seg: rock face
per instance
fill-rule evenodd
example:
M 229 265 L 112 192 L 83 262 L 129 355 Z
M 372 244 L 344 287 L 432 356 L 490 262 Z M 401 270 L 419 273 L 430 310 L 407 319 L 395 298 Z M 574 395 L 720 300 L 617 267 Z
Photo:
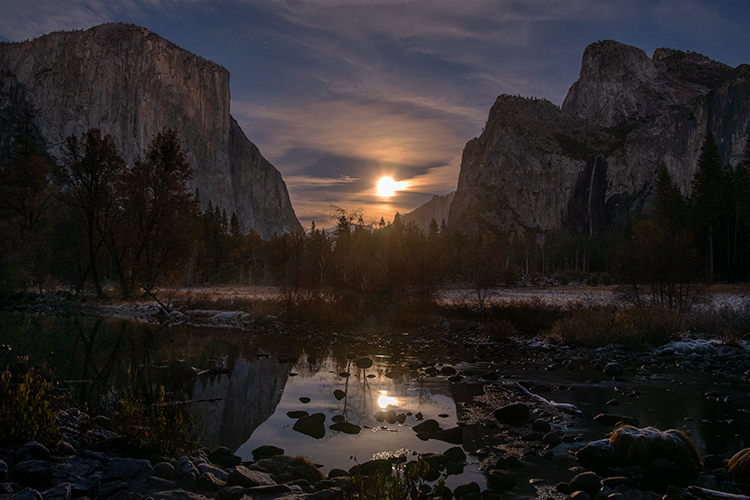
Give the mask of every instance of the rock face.
M 544 233 L 552 230 L 567 229 L 577 234 L 601 234 L 605 229 L 620 226 L 628 215 L 638 210 L 650 213 L 656 170 L 663 161 L 684 195 L 689 195 L 702 143 L 708 131 L 713 133 L 718 143 L 723 162 L 736 166 L 745 150 L 750 132 L 750 66 L 729 67 L 700 55 L 659 48 L 651 59 L 640 49 L 609 40 L 591 44 L 585 51 L 579 80 L 571 87 L 561 109 L 545 100 L 500 96 L 492 108 L 484 132 L 465 146 L 457 190 L 448 217 L 448 228 L 471 232 L 485 230 Z
M 195 173 L 192 189 L 198 188 L 203 204 L 209 201 L 231 212 L 236 211 L 243 231 L 255 230 L 267 238 L 276 233 L 301 231 L 281 175 L 246 137 L 230 113 L 229 73 L 225 68 L 190 53 L 144 28 L 113 22 L 84 31 L 56 32 L 28 42 L 0 44 L 0 155 L 19 127 L 31 127 L 46 146 L 53 159 L 60 160 L 66 137 L 94 128 L 112 136 L 119 152 L 128 163 L 143 154 L 152 138 L 165 127 L 178 130 L 188 160 Z
M 401 221 L 405 224 L 413 223 L 419 228 L 425 232 L 429 232 L 429 226 L 433 218 L 437 223 L 439 227 L 444 220 L 447 223 L 449 216 L 449 210 L 455 194 L 455 192 L 450 193 L 442 196 L 438 195 L 434 195 L 432 199 L 411 212 L 401 215 Z

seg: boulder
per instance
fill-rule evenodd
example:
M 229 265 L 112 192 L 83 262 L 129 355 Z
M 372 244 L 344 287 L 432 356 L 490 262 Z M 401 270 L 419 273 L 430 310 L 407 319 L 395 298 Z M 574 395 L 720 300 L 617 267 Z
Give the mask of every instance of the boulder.
M 42 493 L 43 500 L 70 500 L 72 493 L 72 488 L 70 483 L 65 482 L 58 485 Z
M 121 491 L 127 490 L 129 486 L 127 482 L 119 480 L 110 480 L 101 484 L 98 491 L 98 497 L 103 498 L 108 498 L 113 496 L 117 493 Z
M 466 455 L 463 449 L 459 446 L 455 446 L 443 452 L 443 456 L 450 462 L 464 462 L 466 459 Z
M 604 370 L 605 374 L 612 377 L 617 376 L 622 376 L 624 372 L 623 366 L 616 362 L 610 362 L 605 366 Z
M 499 492 L 509 490 L 516 486 L 516 479 L 514 475 L 504 470 L 490 470 L 487 474 L 487 483 L 489 488 Z
M 557 433 L 552 431 L 545 434 L 542 438 L 542 442 L 546 445 L 550 447 L 554 447 L 562 443 L 562 437 Z
M 16 464 L 14 468 L 14 475 L 17 482 L 27 486 L 42 487 L 50 485 L 52 478 L 52 470 L 50 462 L 43 460 L 26 460 Z
M 201 463 L 196 466 L 200 474 L 206 473 L 210 473 L 222 481 L 227 481 L 228 477 L 228 473 L 222 469 L 214 466 L 207 463 Z
M 608 439 L 592 441 L 576 452 L 576 458 L 583 468 L 606 474 L 616 463 L 615 453 L 613 445 Z
M 351 477 L 350 473 L 344 470 L 340 469 L 332 469 L 328 474 L 328 479 L 332 479 L 340 477 Z
M 440 430 L 440 425 L 437 421 L 433 419 L 428 419 L 430 420 L 425 420 L 418 424 L 412 427 L 413 430 L 418 433 L 433 433 Z
M 585 472 L 575 476 L 570 483 L 571 489 L 574 491 L 583 491 L 592 496 L 596 495 L 599 491 L 601 487 L 600 477 L 595 472 Z
M 34 459 L 39 460 L 45 460 L 49 461 L 51 458 L 51 453 L 48 448 L 37 441 L 29 441 L 18 449 L 14 454 L 17 462 Z
M 750 495 L 750 448 L 746 448 L 741 450 L 731 457 L 728 462 L 727 467 L 728 472 L 730 473 L 735 484 L 740 491 L 746 495 Z
M 471 494 L 479 494 L 481 490 L 479 485 L 475 482 L 470 482 L 456 487 L 453 492 L 455 498 L 459 499 L 467 496 Z
M 270 445 L 264 445 L 252 450 L 253 459 L 257 461 L 265 458 L 269 458 L 273 456 L 282 455 L 284 454 L 284 450 L 278 447 Z
M 228 447 L 221 446 L 207 456 L 209 461 L 223 468 L 235 466 L 241 464 L 241 458 L 233 453 Z
M 237 466 L 229 470 L 227 485 L 230 486 L 240 486 L 245 488 L 264 485 L 276 484 L 269 473 L 249 469 L 243 466 Z
M 377 470 L 390 471 L 392 466 L 391 462 L 386 459 L 375 459 L 362 463 L 364 464 L 358 464 L 349 469 L 349 474 L 352 476 L 366 476 Z
M 214 493 L 218 492 L 222 488 L 226 486 L 226 482 L 220 479 L 210 472 L 205 472 L 200 475 L 198 479 L 197 484 L 198 489 L 204 491 Z
M 160 491 L 149 495 L 149 498 L 153 500 L 207 500 L 205 496 L 200 494 L 195 493 L 181 489 L 173 489 L 175 490 Z
M 243 497 L 245 493 L 245 489 L 240 486 L 228 486 L 221 489 L 216 495 L 216 500 L 239 500 Z
M 345 396 L 346 398 L 346 392 L 342 390 L 338 389 L 335 389 L 333 393 L 336 400 L 342 400 Z
M 36 489 L 26 488 L 14 494 L 9 496 L 8 500 L 43 500 L 42 496 Z
M 455 427 L 444 430 L 440 429 L 432 434 L 430 437 L 442 441 L 452 444 L 462 444 L 463 440 L 463 428 L 459 427 Z
M 118 479 L 124 481 L 143 481 L 154 473 L 153 469 L 149 461 L 145 459 L 136 459 L 115 457 L 110 459 L 101 476 L 103 481 L 114 479 Z
M 84 497 L 92 498 L 92 499 L 97 497 L 101 481 L 101 477 L 97 474 L 77 482 L 72 485 L 71 497 L 75 498 Z
M 175 467 L 171 463 L 167 462 L 160 462 L 153 466 L 154 475 L 157 477 L 169 480 L 173 480 L 177 477 Z
M 188 456 L 184 456 L 178 459 L 175 469 L 177 479 L 178 478 L 182 478 L 188 474 L 194 472 L 197 476 L 198 470 L 192 462 Z
M 269 473 L 277 483 L 284 483 L 300 479 L 305 479 L 312 484 L 316 484 L 325 478 L 322 472 L 311 462 L 305 458 L 300 456 L 292 457 L 285 455 L 260 460 L 252 465 L 252 469 L 258 470 Z
M 176 482 L 171 480 L 166 479 L 155 476 L 149 476 L 145 481 L 145 489 L 149 491 L 163 491 L 172 490 L 176 488 L 177 486 Z
M 551 426 L 546 420 L 542 419 L 535 419 L 532 424 L 532 430 L 537 432 L 546 433 L 550 432 Z

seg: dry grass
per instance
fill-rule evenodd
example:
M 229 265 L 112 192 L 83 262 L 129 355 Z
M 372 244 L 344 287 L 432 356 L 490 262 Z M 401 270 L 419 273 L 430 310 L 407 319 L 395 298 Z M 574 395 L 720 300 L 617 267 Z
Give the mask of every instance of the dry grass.
M 750 303 L 746 302 L 742 308 L 734 308 L 727 306 L 716 309 L 696 311 L 690 318 L 690 325 L 693 331 L 700 334 L 704 334 L 714 336 L 720 339 L 724 344 L 738 346 L 746 339 L 750 336 Z
M 737 453 L 729 459 L 727 467 L 728 470 L 731 474 L 736 485 L 741 492 L 746 495 L 750 494 L 750 448 L 745 448 Z
M 546 336 L 551 340 L 559 343 L 592 347 L 599 347 L 610 344 L 618 344 L 631 347 L 647 344 L 659 345 L 672 340 L 675 336 L 684 331 L 687 325 L 685 316 L 676 311 L 655 306 L 645 306 L 619 307 L 611 305 L 598 305 L 588 307 L 578 306 L 571 309 L 546 332 Z

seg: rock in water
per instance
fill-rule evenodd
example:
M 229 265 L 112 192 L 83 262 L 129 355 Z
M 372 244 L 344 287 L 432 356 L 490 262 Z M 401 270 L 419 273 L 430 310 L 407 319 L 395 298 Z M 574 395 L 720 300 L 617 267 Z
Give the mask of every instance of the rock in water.
M 99 128 L 103 134 L 110 134 L 118 151 L 128 163 L 143 156 L 151 139 L 165 127 L 178 130 L 188 162 L 196 173 L 190 189 L 198 188 L 202 203 L 210 201 L 230 213 L 236 212 L 243 232 L 254 230 L 269 239 L 274 233 L 302 233 L 302 228 L 293 211 L 285 185 L 280 174 L 248 139 L 230 113 L 229 73 L 225 68 L 186 51 L 146 29 L 124 23 L 110 23 L 82 31 L 53 33 L 25 42 L 0 44 L 0 113 L 13 119 L 2 121 L 0 138 L 11 138 L 28 125 L 37 130 L 41 140 L 53 158 L 60 161 L 65 138 L 73 134 L 79 136 L 91 128 Z M 0 139 L 0 163 L 8 155 L 10 143 Z M 20 119 L 33 109 L 30 125 Z
M 339 431 L 343 432 L 347 434 L 359 434 L 361 428 L 357 425 L 349 422 L 343 421 L 341 422 L 337 422 L 328 427 L 335 431 Z
M 317 413 L 307 416 L 301 417 L 294 423 L 293 430 L 318 439 L 322 438 L 325 434 L 325 428 L 324 423 L 326 418 L 324 413 Z

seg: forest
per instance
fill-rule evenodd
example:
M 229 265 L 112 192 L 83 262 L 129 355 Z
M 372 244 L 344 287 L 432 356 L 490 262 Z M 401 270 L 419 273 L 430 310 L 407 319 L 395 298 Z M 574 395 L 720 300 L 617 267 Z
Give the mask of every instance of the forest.
M 400 220 L 371 222 L 363 212 L 332 206 L 328 229 L 312 225 L 305 234 L 280 234 L 264 241 L 257 232 L 242 233 L 237 215 L 209 202 L 204 204 L 188 187 L 193 173 L 185 158 L 177 131 L 166 129 L 153 138 L 144 158 L 127 165 L 118 153 L 110 137 L 93 128 L 81 136 L 67 137 L 63 161 L 56 164 L 30 132 L 15 138 L 12 152 L 0 166 L 0 291 L 49 290 L 94 291 L 98 297 L 132 298 L 156 295 L 161 288 L 170 286 L 243 285 L 275 285 L 291 298 L 297 294 L 319 294 L 339 303 L 355 303 L 363 307 L 377 307 L 404 300 L 429 301 L 441 286 L 462 286 L 475 291 L 480 308 L 489 288 L 500 286 L 569 284 L 606 285 L 616 283 L 628 286 L 637 301 L 647 296 L 665 306 L 683 305 L 691 283 L 747 280 L 750 276 L 750 151 L 736 167 L 722 165 L 716 142 L 710 132 L 703 142 L 689 198 L 682 196 L 664 164 L 656 166 L 652 214 L 632 214 L 626 226 L 598 238 L 561 231 L 542 234 L 465 234 L 447 229 L 445 221 L 432 221 L 427 232 Z

